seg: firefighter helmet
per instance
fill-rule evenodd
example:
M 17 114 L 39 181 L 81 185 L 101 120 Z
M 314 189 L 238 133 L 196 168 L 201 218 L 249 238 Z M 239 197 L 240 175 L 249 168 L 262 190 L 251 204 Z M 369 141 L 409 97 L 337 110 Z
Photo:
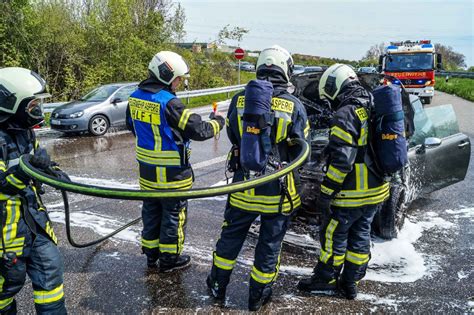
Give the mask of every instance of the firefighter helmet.
M 327 98 L 333 100 L 337 97 L 343 87 L 349 83 L 353 81 L 357 80 L 357 76 L 353 69 L 347 65 L 341 64 L 334 64 L 327 69 L 322 75 L 319 84 L 319 93 L 321 98 Z
M 261 51 L 257 61 L 257 74 L 262 71 L 267 71 L 272 70 L 280 72 L 283 75 L 287 82 L 289 82 L 293 71 L 294 62 L 292 57 L 290 53 L 285 49 L 277 45 L 274 45 Z
M 170 85 L 173 80 L 178 77 L 189 77 L 189 68 L 182 56 L 176 53 L 169 51 L 161 51 L 156 54 L 150 62 L 148 68 L 158 80 L 167 85 Z

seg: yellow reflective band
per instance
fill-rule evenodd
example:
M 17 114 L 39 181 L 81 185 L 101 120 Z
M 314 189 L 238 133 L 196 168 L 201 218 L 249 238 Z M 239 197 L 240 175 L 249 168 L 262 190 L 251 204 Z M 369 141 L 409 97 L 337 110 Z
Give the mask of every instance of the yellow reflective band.
M 338 266 L 342 265 L 344 261 L 345 257 L 345 255 L 334 255 L 333 258 L 333 265 L 337 267 Z
M 219 133 L 219 123 L 215 120 L 211 120 L 210 123 L 213 129 L 213 134 L 214 136 Z
M 337 126 L 333 126 L 331 129 L 331 135 L 333 135 L 339 138 L 349 144 L 352 144 L 353 142 L 352 136 L 348 133 L 339 127 Z
M 53 228 L 51 226 L 49 220 L 46 224 L 45 230 L 46 232 L 51 238 L 56 245 L 57 243 L 57 237 L 55 235 Z
M 310 126 L 309 121 L 306 121 L 306 125 L 304 131 L 304 137 L 307 138 L 308 138 L 310 130 Z
M 327 187 L 323 185 L 321 185 L 321 192 L 328 195 L 332 195 L 334 191 L 334 190 Z
M 242 117 L 239 115 L 237 115 L 237 116 L 239 131 L 240 136 L 242 136 L 243 132 L 243 126 Z
M 342 184 L 347 174 L 340 171 L 338 169 L 331 165 L 329 165 L 326 175 L 328 178 L 335 182 L 339 184 Z
M 276 272 L 270 273 L 264 273 L 260 271 L 254 266 L 252 268 L 251 275 L 252 279 L 253 279 L 258 282 L 263 284 L 267 284 L 271 282 L 272 282 L 276 275 Z
M 229 120 L 227 117 L 225 120 L 225 124 L 228 128 L 230 126 L 229 121 Z
M 17 224 L 20 219 L 20 206 L 21 202 L 16 198 L 7 200 L 6 205 L 7 214 L 6 223 L 3 228 L 4 242 L 9 243 L 15 240 L 17 233 L 18 224 Z
M 367 145 L 368 131 L 368 122 L 366 121 L 365 120 L 362 124 L 361 128 L 361 132 L 360 136 L 358 140 L 358 145 L 361 146 Z
M 181 253 L 183 249 L 185 237 L 184 228 L 184 226 L 186 218 L 186 209 L 187 208 L 183 207 L 180 212 L 179 215 L 178 234 L 178 254 L 182 254 Z
M 151 240 L 147 240 L 143 238 L 142 237 L 141 242 L 142 247 L 148 248 L 150 249 L 159 248 L 159 239 Z
M 236 263 L 236 259 L 232 260 L 221 257 L 219 257 L 214 251 L 213 258 L 213 262 L 215 266 L 221 269 L 226 270 L 232 270 L 234 267 Z
M 12 174 L 11 174 L 6 177 L 6 178 L 8 182 L 9 183 L 15 187 L 21 190 L 25 188 L 26 188 L 26 186 L 23 182 L 18 179 Z
M 325 244 L 325 250 L 321 250 L 320 260 L 324 263 L 328 263 L 327 262 L 332 255 L 333 248 L 332 250 L 333 243 L 333 239 L 332 241 L 333 234 L 338 224 L 338 221 L 331 219 L 326 229 L 325 238 L 326 239 Z
M 277 118 L 278 122 L 276 136 L 276 142 L 278 143 L 286 139 L 287 131 L 287 121 L 281 118 Z
M 159 246 L 159 248 L 160 252 L 165 253 L 178 253 L 178 245 L 176 244 L 164 244 L 160 243 Z
M 156 150 L 148 150 L 137 146 L 136 151 L 141 155 L 152 158 L 169 158 L 167 159 L 176 158 L 180 158 L 179 152 L 170 150 L 171 151 L 162 151 L 160 146 L 160 148 Z
M 23 253 L 23 247 L 25 246 L 21 245 L 20 247 L 9 247 L 7 248 L 7 252 L 13 252 L 18 256 L 22 255 Z M 0 246 L 0 254 L 3 254 L 3 251 Z
M 0 293 L 3 292 L 3 285 L 5 281 L 5 278 L 4 277 L 0 275 Z
M 339 192 L 336 196 L 336 198 L 357 198 L 370 197 L 374 197 L 377 195 L 386 193 L 389 189 L 390 188 L 389 183 L 385 183 L 381 186 L 365 190 L 359 190 L 361 191 L 353 190 L 343 190 Z
M 332 200 L 331 205 L 341 207 L 357 207 L 361 206 L 377 204 L 382 202 L 389 198 L 390 193 L 391 192 L 387 191 L 383 194 L 375 197 L 362 198 L 358 199 L 341 199 L 335 198 L 337 199 Z
M 230 204 L 243 210 L 256 212 L 267 213 L 278 213 L 280 209 L 280 196 L 260 196 L 262 195 L 250 196 L 241 192 L 231 194 L 230 200 Z M 289 212 L 291 209 L 291 205 L 288 199 L 285 197 L 281 210 L 284 212 Z M 291 196 L 293 203 L 293 207 L 296 208 L 301 205 L 301 198 L 297 195 Z
M 361 254 L 357 253 L 347 250 L 345 259 L 350 262 L 357 265 L 363 265 L 367 263 L 368 263 L 369 259 L 370 259 L 369 254 Z
M 356 185 L 356 189 L 357 191 L 366 190 L 368 189 L 368 171 L 367 166 L 363 163 L 356 163 L 355 165 Z
M 189 119 L 192 113 L 190 110 L 186 109 L 185 108 L 180 118 L 178 125 L 179 128 L 184 131 L 184 130 Z
M 45 304 L 49 303 L 56 302 L 62 299 L 64 295 L 63 286 L 63 284 L 62 284 L 50 291 L 34 291 L 34 302 L 37 304 Z
M 0 310 L 4 309 L 5 308 L 10 305 L 13 301 L 14 300 L 13 297 L 11 297 L 6 299 L 0 300 Z
M 6 166 L 4 161 L 0 160 L 0 171 L 6 172 L 4 171 L 6 171 Z

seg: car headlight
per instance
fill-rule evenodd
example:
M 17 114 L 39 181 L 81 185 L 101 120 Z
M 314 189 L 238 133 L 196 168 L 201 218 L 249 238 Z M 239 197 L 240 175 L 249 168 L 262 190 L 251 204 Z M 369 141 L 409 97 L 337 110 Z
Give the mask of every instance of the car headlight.
M 77 118 L 81 117 L 84 113 L 83 111 L 80 111 L 73 113 L 69 115 L 69 118 Z

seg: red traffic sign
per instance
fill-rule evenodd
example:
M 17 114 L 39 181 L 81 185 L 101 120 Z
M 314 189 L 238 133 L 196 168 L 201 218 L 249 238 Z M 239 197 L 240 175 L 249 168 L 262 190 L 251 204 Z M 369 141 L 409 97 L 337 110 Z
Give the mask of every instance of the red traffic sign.
M 245 51 L 241 48 L 237 48 L 234 52 L 234 54 L 235 58 L 239 60 L 244 58 L 245 54 Z

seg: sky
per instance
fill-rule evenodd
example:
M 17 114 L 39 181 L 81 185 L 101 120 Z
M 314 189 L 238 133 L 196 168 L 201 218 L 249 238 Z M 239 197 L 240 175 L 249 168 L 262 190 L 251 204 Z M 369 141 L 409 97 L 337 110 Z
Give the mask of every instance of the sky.
M 414 0 L 410 1 L 404 0 L 395 1 L 381 0 L 308 0 L 304 1 L 294 0 L 242 0 L 238 1 L 226 0 L 179 0 L 185 10 L 187 18 L 185 41 L 211 41 L 216 39 L 218 31 L 226 25 L 243 27 L 249 30 L 239 45 L 245 49 L 259 50 L 277 43 L 293 53 L 300 53 L 328 57 L 334 57 L 355 60 L 360 59 L 371 46 L 383 42 L 387 44 L 391 41 L 431 39 L 433 43 L 441 43 L 465 55 L 467 66 L 474 66 L 474 17 L 474 0 Z M 228 43 L 236 46 L 237 42 L 229 41 Z

